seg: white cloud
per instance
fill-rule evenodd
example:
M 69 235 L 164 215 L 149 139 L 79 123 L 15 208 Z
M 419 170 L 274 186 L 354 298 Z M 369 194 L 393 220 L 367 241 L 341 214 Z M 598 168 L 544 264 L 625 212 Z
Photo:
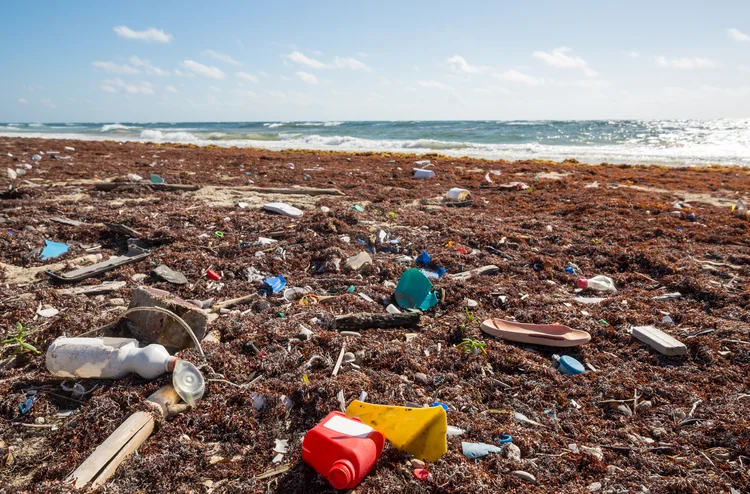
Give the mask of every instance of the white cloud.
M 350 57 L 340 57 L 336 56 L 334 60 L 335 66 L 339 68 L 348 68 L 352 70 L 364 70 L 368 72 L 372 72 L 372 69 L 364 63 L 354 58 Z
M 750 66 L 745 66 L 741 65 L 737 67 L 738 69 L 739 70 L 743 72 L 750 73 Z
M 491 93 L 490 89 L 486 88 L 475 88 L 472 90 L 476 93 L 481 94 L 491 94 Z
M 452 91 L 453 89 L 452 87 L 446 84 L 433 80 L 420 80 L 415 82 L 422 87 L 433 87 L 444 90 L 448 91 Z
M 24 98 L 18 98 L 18 100 L 17 100 L 19 104 L 26 104 L 29 102 Z
M 213 50 L 205 50 L 203 53 L 204 56 L 208 56 L 214 59 L 218 60 L 237 66 L 242 66 L 242 63 L 238 61 L 233 59 L 230 55 L 217 52 Z
M 610 82 L 599 79 L 579 79 L 581 80 L 563 81 L 556 81 L 554 80 L 550 81 L 551 84 L 558 87 L 569 87 L 580 88 L 595 89 L 605 87 L 609 85 Z
M 313 74 L 308 74 L 310 73 L 299 71 L 301 72 L 296 72 L 296 75 L 300 77 L 301 80 L 309 84 L 318 84 L 318 80 L 317 79 Z
M 495 93 L 506 94 L 512 94 L 512 92 L 503 86 L 495 85 L 484 88 L 484 87 L 473 88 L 473 92 L 479 94 L 491 94 Z
M 213 66 L 208 66 L 192 60 L 184 60 L 180 65 L 194 73 L 200 75 L 211 78 L 217 79 L 221 79 L 225 78 L 225 73 L 217 67 Z
M 154 94 L 153 86 L 149 81 L 142 81 L 134 84 L 126 83 L 120 78 L 104 80 L 99 86 L 101 90 L 111 93 L 118 93 L 120 92 L 130 94 Z
M 625 54 L 627 57 L 634 58 L 639 58 L 641 54 L 635 51 L 627 51 L 629 52 L 625 52 Z
M 260 75 L 264 77 L 269 77 L 269 74 L 267 73 L 268 72 L 263 71 L 259 72 Z
M 143 31 L 136 31 L 131 29 L 126 26 L 117 26 L 113 28 L 118 36 L 128 39 L 134 39 L 152 42 L 169 43 L 173 40 L 173 36 L 159 29 L 149 28 Z
M 224 91 L 220 88 L 216 86 L 210 86 L 210 89 L 215 92 L 219 92 L 220 93 Z
M 587 63 L 580 57 L 569 55 L 572 50 L 566 47 L 559 47 L 550 52 L 536 51 L 532 53 L 532 57 L 540 59 L 549 65 L 559 68 L 572 68 L 581 69 L 586 76 L 594 77 L 598 75 L 598 73 L 589 67 Z
M 283 76 L 280 76 L 281 79 L 285 81 L 289 81 L 292 80 L 288 77 L 281 75 Z
M 177 93 L 178 92 L 176 88 L 172 85 L 168 85 L 164 88 L 166 92 L 175 93 Z
M 310 58 L 299 52 L 297 51 L 285 56 L 285 58 L 292 62 L 299 64 L 308 66 L 317 69 L 326 68 L 325 64 L 315 59 Z
M 92 62 L 92 66 L 105 72 L 115 74 L 136 74 L 140 73 L 140 70 L 136 68 L 129 65 L 125 64 L 120 65 L 113 62 L 106 61 L 96 61 Z
M 480 73 L 485 72 L 489 68 L 486 66 L 477 66 L 469 64 L 461 55 L 456 55 L 445 60 L 454 70 L 458 70 L 469 73 Z
M 501 80 L 505 80 L 516 83 L 529 85 L 534 86 L 540 85 L 544 83 L 544 80 L 528 74 L 525 74 L 515 69 L 511 69 L 506 71 L 501 74 L 493 74 L 493 78 L 494 77 Z
M 745 42 L 750 41 L 750 35 L 747 34 L 735 28 L 729 28 L 727 31 L 730 37 L 734 40 L 740 42 Z
M 53 103 L 51 99 L 47 98 L 44 98 L 39 100 L 40 103 L 49 108 L 54 109 L 58 107 Z
M 415 65 L 414 68 L 416 72 L 421 72 L 421 70 L 419 66 Z
M 246 82 L 250 82 L 257 83 L 259 79 L 255 76 L 251 74 L 243 72 L 236 72 L 235 75 L 236 76 L 240 79 Z
M 687 70 L 706 68 L 715 68 L 718 66 L 711 60 L 706 58 L 696 57 L 675 57 L 669 58 L 662 56 L 652 57 L 653 62 L 662 67 Z
M 240 49 L 244 49 L 245 48 L 244 44 L 239 38 L 235 38 L 235 41 L 237 45 Z
M 130 56 L 129 60 L 131 64 L 137 67 L 142 67 L 147 74 L 161 76 L 166 76 L 170 75 L 170 72 L 162 69 L 151 64 L 150 61 L 141 59 L 136 56 Z

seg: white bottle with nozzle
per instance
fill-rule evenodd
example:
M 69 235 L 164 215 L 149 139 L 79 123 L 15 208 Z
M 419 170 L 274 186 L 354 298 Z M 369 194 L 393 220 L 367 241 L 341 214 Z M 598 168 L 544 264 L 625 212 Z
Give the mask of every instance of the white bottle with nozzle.
M 139 349 L 138 340 L 126 338 L 72 338 L 60 337 L 51 344 L 46 355 L 47 368 L 54 376 L 69 378 L 88 378 L 117 379 L 122 378 L 133 372 L 146 379 L 154 379 L 167 372 L 172 372 L 178 359 L 170 355 L 162 345 L 154 344 Z
M 613 292 L 617 292 L 617 290 L 613 280 L 607 276 L 599 275 L 589 279 L 579 279 L 577 282 L 577 287 L 581 289 L 588 289 L 598 291 Z

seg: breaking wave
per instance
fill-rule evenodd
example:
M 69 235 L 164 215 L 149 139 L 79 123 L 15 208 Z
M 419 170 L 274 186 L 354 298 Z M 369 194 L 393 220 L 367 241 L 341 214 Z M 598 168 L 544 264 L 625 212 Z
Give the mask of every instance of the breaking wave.
M 117 130 L 126 130 L 134 128 L 135 127 L 131 127 L 117 123 L 113 123 L 115 124 L 107 124 L 103 125 L 100 131 L 103 132 L 107 132 Z

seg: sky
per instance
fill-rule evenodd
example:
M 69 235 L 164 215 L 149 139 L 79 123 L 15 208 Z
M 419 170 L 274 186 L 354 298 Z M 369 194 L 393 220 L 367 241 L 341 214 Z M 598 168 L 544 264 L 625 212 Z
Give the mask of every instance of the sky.
M 309 2 L 189 1 L 67 2 L 5 2 L 0 23 L 0 122 L 149 122 L 188 121 L 548 119 L 694 119 L 750 117 L 750 2 L 637 1 L 619 2 L 585 1 L 568 2 L 446 1 Z

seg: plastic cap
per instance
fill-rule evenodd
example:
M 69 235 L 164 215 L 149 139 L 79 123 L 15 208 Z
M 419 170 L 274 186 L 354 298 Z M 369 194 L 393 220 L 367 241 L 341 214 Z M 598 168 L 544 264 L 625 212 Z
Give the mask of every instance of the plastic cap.
M 581 289 L 586 289 L 588 286 L 588 280 L 584 279 L 579 279 L 577 282 L 577 287 Z
M 184 402 L 193 407 L 196 402 L 202 398 L 205 388 L 204 379 L 202 375 L 195 365 L 182 359 L 178 359 L 175 365 L 172 382 L 176 392 Z
M 329 482 L 334 489 L 342 490 L 347 488 L 352 481 L 354 476 L 354 470 L 352 464 L 347 460 L 339 460 L 333 464 L 329 472 L 328 477 Z

